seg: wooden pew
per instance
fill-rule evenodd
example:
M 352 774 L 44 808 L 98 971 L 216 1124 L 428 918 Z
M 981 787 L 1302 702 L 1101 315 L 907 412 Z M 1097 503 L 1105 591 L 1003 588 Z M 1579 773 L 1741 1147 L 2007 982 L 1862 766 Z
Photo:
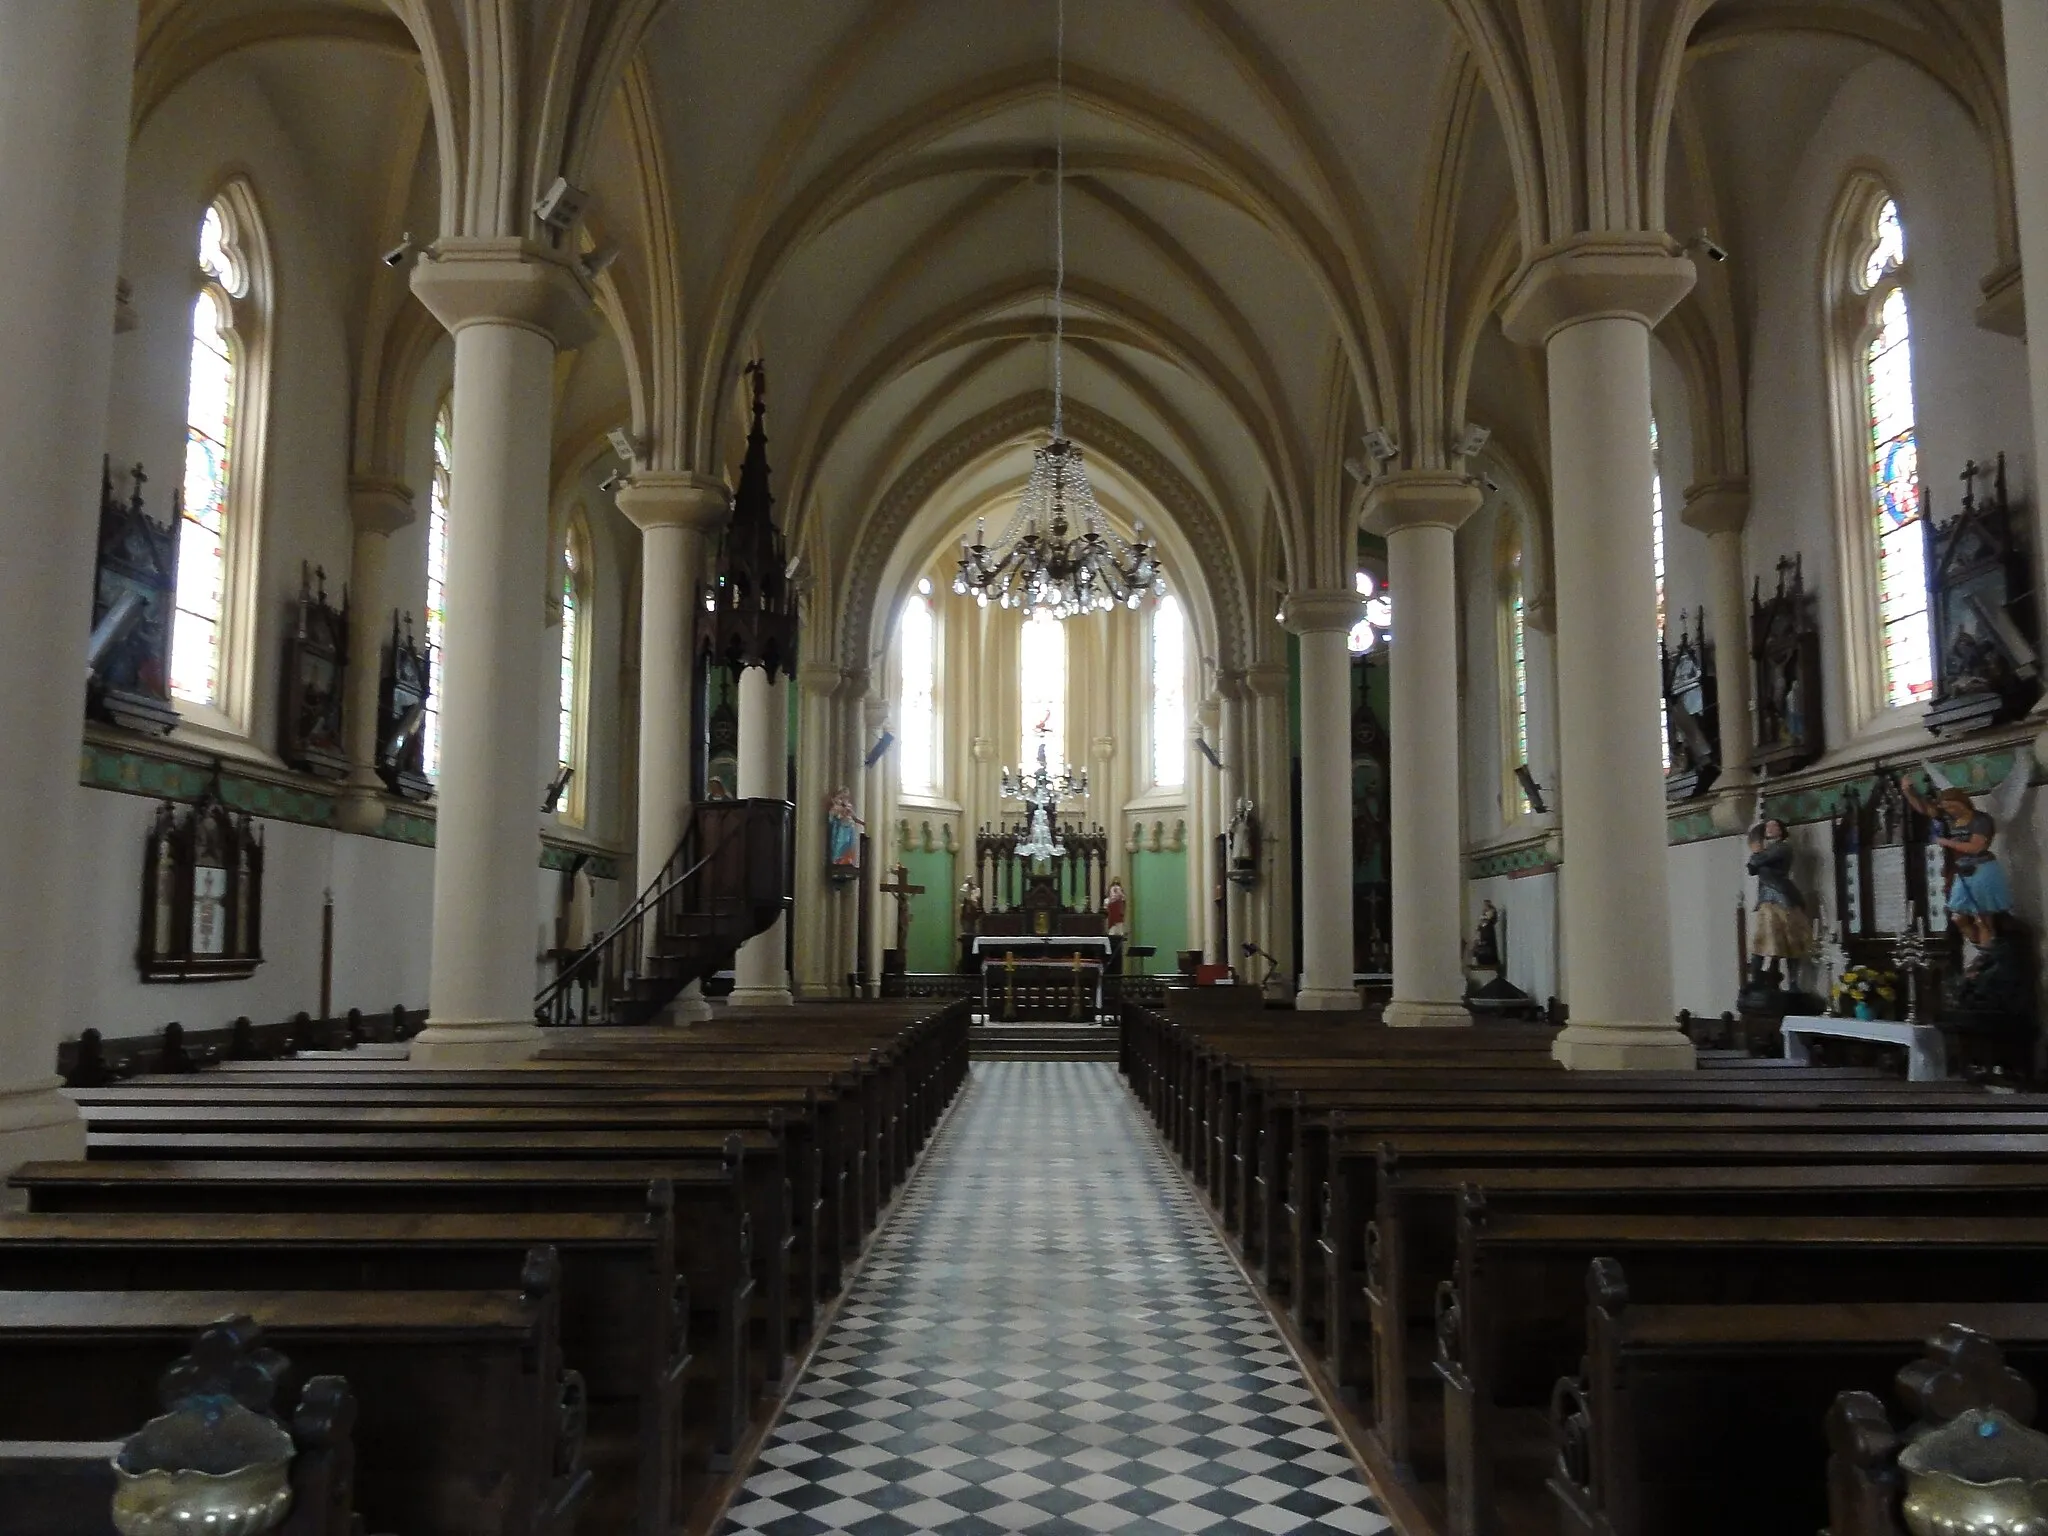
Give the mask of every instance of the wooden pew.
M 677 1263 L 687 1279 L 692 1313 L 690 1347 L 710 1377 L 712 1466 L 727 1467 L 744 1433 L 766 1365 L 751 1366 L 746 1322 L 754 1289 L 750 1225 L 740 1197 L 738 1158 L 723 1166 L 678 1168 L 669 1163 L 543 1162 L 50 1162 L 25 1164 L 10 1181 L 27 1196 L 30 1212 L 479 1213 L 608 1211 L 640 1214 L 648 1208 L 651 1186 L 665 1180 L 677 1219 Z
M 1595 1258 L 1622 1266 L 1634 1300 L 1659 1303 L 1944 1302 L 2024 1302 L 2041 1295 L 2048 1275 L 2048 1190 L 2034 1191 L 2037 1216 L 1839 1216 L 1810 1211 L 1793 1214 L 1639 1213 L 1494 1215 L 1476 1200 L 1462 1213 L 1457 1280 L 1442 1282 L 1436 1296 L 1443 1463 L 1448 1532 L 1460 1536 L 1497 1532 L 1496 1495 L 1507 1496 L 1516 1457 L 1542 1441 L 1542 1413 L 1553 1383 L 1587 1353 L 1588 1340 L 1575 1328 L 1557 1326 L 1585 1315 L 1569 1304 Z M 1540 1466 L 1524 1465 L 1530 1502 L 1541 1505 Z
M 680 1513 L 684 1474 L 708 1466 L 714 1403 L 684 1403 L 689 1303 L 675 1267 L 671 1189 L 657 1182 L 645 1211 L 458 1214 L 84 1214 L 0 1216 L 0 1291 L 228 1290 L 491 1290 L 515 1285 L 531 1248 L 551 1246 L 561 1260 L 560 1330 L 563 1359 L 582 1375 L 588 1402 L 586 1453 L 594 1484 L 584 1518 L 597 1529 L 667 1536 Z
M 304 1376 L 340 1374 L 357 1394 L 355 1504 L 371 1529 L 417 1536 L 569 1536 L 591 1486 L 582 1459 L 581 1385 L 560 1361 L 551 1259 L 540 1251 L 522 1291 L 353 1292 L 159 1291 L 0 1292 L 0 1381 L 32 1383 L 30 1390 L 0 1394 L 0 1439 L 108 1440 L 126 1434 L 153 1414 L 164 1358 L 218 1319 L 246 1315 Z
M 1923 1342 L 1953 1323 L 2001 1340 L 2009 1363 L 2035 1377 L 2048 1367 L 2048 1307 L 2032 1303 L 1919 1302 L 1711 1306 L 1633 1304 L 1619 1265 L 1592 1265 L 1587 1280 L 1589 1349 L 1583 1373 L 1559 1380 L 1550 1411 L 1557 1460 L 1549 1482 L 1560 1530 L 1568 1536 L 1717 1536 L 1734 1529 L 1761 1536 L 1811 1536 L 1825 1518 L 1823 1420 L 1840 1390 L 1880 1392 Z

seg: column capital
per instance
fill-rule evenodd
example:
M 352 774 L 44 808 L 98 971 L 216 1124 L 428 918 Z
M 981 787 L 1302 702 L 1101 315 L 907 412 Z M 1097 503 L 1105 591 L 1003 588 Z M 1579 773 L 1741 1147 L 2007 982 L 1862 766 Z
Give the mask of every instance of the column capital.
M 1365 598 L 1353 588 L 1343 588 L 1303 590 L 1289 593 L 1283 604 L 1280 618 L 1283 627 L 1296 635 L 1315 633 L 1348 633 L 1364 615 Z
M 1545 346 L 1558 331 L 1595 319 L 1629 317 L 1653 329 L 1687 295 L 1696 280 L 1696 269 L 1677 242 L 1661 232 L 1582 234 L 1543 249 L 1524 266 L 1501 313 L 1502 328 L 1510 339 L 1525 346 Z
M 869 668 L 842 668 L 840 690 L 844 698 L 851 702 L 863 702 L 872 684 L 872 676 Z
M 349 510 L 355 532 L 388 535 L 410 524 L 416 517 L 414 494 L 410 486 L 396 477 L 350 476 L 348 483 Z
M 449 236 L 436 241 L 413 267 L 410 286 L 427 309 L 452 333 L 476 322 L 518 326 L 544 334 L 557 349 L 580 347 L 597 335 L 593 292 L 587 278 L 563 256 L 527 240 Z
M 1729 477 L 1700 482 L 1685 490 L 1681 519 L 1684 524 L 1706 534 L 1740 533 L 1745 527 L 1751 504 L 1750 482 L 1747 477 Z
M 889 723 L 889 704 L 887 699 L 879 695 L 870 694 L 863 701 L 863 723 L 870 734 L 883 730 Z
M 1285 698 L 1290 678 L 1289 668 L 1283 663 L 1260 663 L 1247 668 L 1243 675 L 1249 692 L 1256 698 Z
M 1481 505 L 1485 495 L 1478 479 L 1449 471 L 1410 470 L 1394 473 L 1374 482 L 1366 491 L 1362 521 L 1367 531 L 1387 537 L 1414 529 L 1436 527 L 1455 532 Z
M 810 696 L 830 697 L 838 692 L 843 682 L 843 673 L 836 664 L 819 662 L 804 662 L 799 664 L 796 675 L 796 681 L 801 692 Z
M 614 496 L 619 509 L 643 534 L 655 528 L 672 527 L 703 533 L 718 532 L 730 510 L 730 492 L 722 481 L 685 472 L 642 471 L 632 475 L 620 485 Z

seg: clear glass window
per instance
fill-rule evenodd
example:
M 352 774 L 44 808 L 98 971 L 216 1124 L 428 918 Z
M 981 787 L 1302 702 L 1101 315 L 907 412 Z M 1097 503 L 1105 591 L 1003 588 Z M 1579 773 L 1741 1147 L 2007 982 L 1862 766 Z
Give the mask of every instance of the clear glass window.
M 1040 608 L 1023 622 L 1021 641 L 1021 761 L 1026 769 L 1035 764 L 1037 747 L 1042 739 L 1046 745 L 1048 762 L 1055 772 L 1066 759 L 1067 656 L 1065 627 L 1049 610 Z
M 901 785 L 906 792 L 928 794 L 936 791 L 936 727 L 937 639 L 931 581 L 922 578 L 904 609 L 899 628 L 899 650 L 902 678 L 901 734 Z
M 1168 595 L 1159 599 L 1152 617 L 1151 644 L 1151 726 L 1154 786 L 1163 789 L 1180 789 L 1185 783 L 1188 745 L 1187 668 L 1186 620 L 1176 597 Z

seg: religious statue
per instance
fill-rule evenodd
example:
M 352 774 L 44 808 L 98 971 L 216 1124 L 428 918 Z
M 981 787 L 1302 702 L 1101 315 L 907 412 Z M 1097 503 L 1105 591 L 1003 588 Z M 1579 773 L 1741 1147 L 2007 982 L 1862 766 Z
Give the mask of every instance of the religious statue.
M 1119 879 L 1112 878 L 1107 888 L 1104 903 L 1104 914 L 1106 922 L 1106 933 L 1112 938 L 1122 938 L 1127 936 L 1127 899 L 1124 887 Z
M 1751 969 L 1750 987 L 1762 992 L 1777 993 L 1789 977 L 1790 963 L 1806 957 L 1811 949 L 1811 921 L 1804 896 L 1791 874 L 1794 854 L 1784 822 L 1768 817 L 1753 828 L 1748 839 L 1748 872 L 1757 877 L 1758 886 L 1750 936 Z
M 1248 888 L 1257 882 L 1260 853 L 1260 828 L 1254 803 L 1249 797 L 1240 797 L 1236 802 L 1227 831 L 1229 862 L 1227 877 L 1231 883 Z
M 1499 937 L 1500 912 L 1490 900 L 1483 900 L 1479 919 L 1471 951 L 1471 967 L 1475 970 L 1498 971 L 1502 969 L 1502 958 Z
M 959 914 L 960 931 L 963 936 L 970 937 L 977 933 L 985 910 L 983 903 L 981 886 L 971 879 L 961 883 Z
M 850 790 L 841 785 L 826 800 L 828 874 L 834 882 L 844 882 L 858 878 L 860 872 L 859 841 L 864 824 L 856 814 Z
M 1970 794 L 1954 786 L 1938 790 L 1932 803 L 1922 796 L 1907 776 L 1900 776 L 1899 787 L 1910 805 L 1931 822 L 1931 837 L 1945 852 L 1946 906 L 1950 918 L 1969 944 L 1980 951 L 1990 948 L 1997 935 L 1998 918 L 2011 910 L 2012 898 L 2006 875 L 1992 848 L 1997 829 L 1995 817 L 1977 808 Z

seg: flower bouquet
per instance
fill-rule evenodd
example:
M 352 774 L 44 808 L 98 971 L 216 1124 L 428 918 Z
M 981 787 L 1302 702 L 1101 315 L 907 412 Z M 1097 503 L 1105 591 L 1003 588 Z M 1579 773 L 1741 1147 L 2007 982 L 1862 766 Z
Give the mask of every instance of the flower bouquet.
M 1831 994 L 1832 1005 L 1837 1016 L 1854 1016 L 1861 1019 L 1875 1018 L 1879 1004 L 1890 1005 L 1896 1003 L 1898 978 L 1895 972 L 1864 966 L 1852 966 L 1834 983 Z

